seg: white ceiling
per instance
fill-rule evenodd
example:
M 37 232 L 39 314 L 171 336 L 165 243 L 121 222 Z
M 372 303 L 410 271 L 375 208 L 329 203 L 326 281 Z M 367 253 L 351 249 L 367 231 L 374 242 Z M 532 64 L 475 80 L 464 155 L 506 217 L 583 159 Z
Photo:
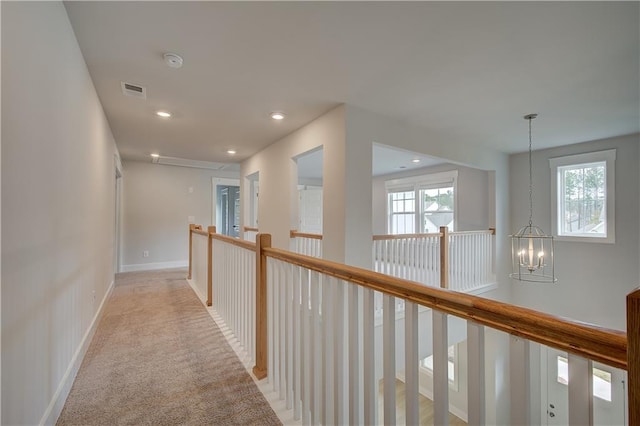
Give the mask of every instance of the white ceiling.
M 123 158 L 148 159 L 151 151 L 167 156 L 217 162 L 240 161 L 343 102 L 425 127 L 456 140 L 479 144 L 511 153 L 527 150 L 527 125 L 521 116 L 535 111 L 541 115 L 534 123 L 534 149 L 639 132 L 640 128 L 639 2 L 139 2 L 73 2 L 64 3 Z M 147 87 L 147 100 L 122 96 L 120 85 L 121 80 Z M 167 68 L 161 56 L 166 52 L 176 52 L 184 57 L 183 69 Z M 268 114 L 277 109 L 288 115 L 281 123 L 271 120 Z M 174 113 L 170 120 L 158 119 L 153 113 L 160 108 Z M 231 159 L 225 150 L 235 148 L 239 153 Z
M 433 157 L 375 143 L 374 142 L 372 152 L 372 175 L 377 176 L 433 166 L 446 163 L 446 161 Z M 322 179 L 323 175 L 323 149 L 318 149 L 297 158 L 297 163 L 298 177 L 302 179 Z

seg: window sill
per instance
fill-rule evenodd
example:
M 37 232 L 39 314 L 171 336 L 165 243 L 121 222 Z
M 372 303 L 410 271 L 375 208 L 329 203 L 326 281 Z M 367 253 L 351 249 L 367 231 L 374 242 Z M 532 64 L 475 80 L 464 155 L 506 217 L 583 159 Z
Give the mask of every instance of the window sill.
M 584 236 L 562 236 L 554 235 L 554 242 L 568 242 L 591 243 L 615 244 L 615 237 L 606 237 Z

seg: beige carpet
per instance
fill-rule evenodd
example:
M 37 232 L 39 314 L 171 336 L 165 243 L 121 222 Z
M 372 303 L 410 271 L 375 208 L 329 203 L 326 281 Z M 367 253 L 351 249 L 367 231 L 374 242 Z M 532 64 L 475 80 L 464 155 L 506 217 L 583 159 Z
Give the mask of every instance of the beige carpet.
M 281 423 L 227 342 L 217 326 L 184 279 L 186 270 L 118 274 L 112 296 L 105 307 L 105 312 L 86 355 L 57 424 L 62 425 L 108 425 L 119 424 L 142 425 L 247 425 L 251 424 L 270 425 Z

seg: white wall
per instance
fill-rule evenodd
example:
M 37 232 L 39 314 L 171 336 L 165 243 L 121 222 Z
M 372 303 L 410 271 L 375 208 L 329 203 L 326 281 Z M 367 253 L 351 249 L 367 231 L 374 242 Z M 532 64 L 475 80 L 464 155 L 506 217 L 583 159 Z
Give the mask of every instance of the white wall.
M 241 215 L 243 227 L 248 219 L 247 176 L 259 172 L 259 194 L 258 221 L 260 232 L 272 234 L 272 246 L 284 249 L 289 249 L 289 230 L 297 228 L 297 172 L 295 158 L 304 153 L 322 146 L 324 159 L 323 164 L 323 256 L 333 260 L 344 260 L 345 200 L 344 191 L 345 157 L 345 140 L 344 107 L 340 106 L 332 110 L 310 123 L 271 145 L 242 163 L 241 168 L 241 190 L 242 194 Z
M 211 224 L 212 212 L 212 177 L 238 179 L 239 173 L 155 164 L 150 162 L 126 161 L 123 164 L 123 242 L 122 265 L 123 271 L 180 267 L 188 265 L 188 232 L 189 216 L 193 216 L 194 223 L 203 225 L 204 229 Z M 149 257 L 143 257 L 143 251 L 149 251 Z
M 488 229 L 495 221 L 494 217 L 490 218 L 489 175 L 488 171 L 452 164 L 444 164 L 435 166 L 421 168 L 377 177 L 373 178 L 373 234 L 387 234 L 387 202 L 385 182 L 389 180 L 409 177 L 426 175 L 454 170 L 458 170 L 457 184 L 456 207 L 455 205 L 457 219 L 455 231 L 464 231 Z
M 547 233 L 551 233 L 550 185 L 551 181 L 549 158 L 608 149 L 616 148 L 615 177 L 616 192 L 615 196 L 616 244 L 555 241 L 555 271 L 559 282 L 555 285 L 541 285 L 513 282 L 513 299 L 514 303 L 546 312 L 621 330 L 626 330 L 625 307 L 625 298 L 640 282 L 636 263 L 639 257 L 638 154 L 639 134 L 605 140 L 583 143 L 533 152 L 533 187 L 534 203 L 533 221 Z M 515 228 L 525 225 L 528 220 L 528 153 L 511 155 L 511 221 Z
M 2 407 L 2 424 L 21 424 L 54 423 L 65 399 L 90 338 L 100 306 L 113 281 L 113 261 L 115 196 L 114 141 L 62 3 L 56 2 L 2 2 L 2 192 Z

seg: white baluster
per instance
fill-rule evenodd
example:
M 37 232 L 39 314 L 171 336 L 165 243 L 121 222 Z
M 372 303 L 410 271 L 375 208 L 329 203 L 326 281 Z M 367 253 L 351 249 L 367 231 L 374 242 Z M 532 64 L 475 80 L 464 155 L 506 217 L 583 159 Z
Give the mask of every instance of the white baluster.
M 280 274 L 280 260 L 274 265 L 273 300 L 273 319 L 274 323 L 273 332 L 273 352 L 274 356 L 273 365 L 273 375 L 274 379 L 273 390 L 279 392 L 281 387 L 280 374 L 280 335 L 281 325 L 280 310 L 281 296 L 280 287 L 281 283 Z
M 510 361 L 511 413 L 511 424 L 531 424 L 530 387 L 530 356 L 529 341 L 515 336 L 510 336 Z
M 395 334 L 395 298 L 385 294 L 383 297 L 384 301 L 383 314 L 383 345 L 384 351 L 383 355 L 384 403 L 384 425 L 396 425 L 396 372 L 395 347 L 396 343 Z
M 274 290 L 275 260 L 271 258 L 267 258 L 267 308 L 268 348 L 268 381 L 275 390 L 274 367 L 274 338 L 273 340 L 274 332 L 274 309 L 273 301 L 274 297 L 273 294 Z
M 359 289 L 357 285 L 347 283 L 348 291 L 349 339 L 349 424 L 355 425 L 360 423 L 360 392 L 359 369 L 361 360 L 360 355 L 359 339 L 357 337 L 359 334 L 359 313 L 360 309 L 359 304 Z
M 285 287 L 286 285 L 285 294 L 285 302 L 286 310 L 285 314 L 286 334 L 286 409 L 289 410 L 293 408 L 293 382 L 294 384 L 293 373 L 294 364 L 293 357 L 293 320 L 293 285 L 293 264 L 286 264 Z
M 478 324 L 467 320 L 467 357 L 468 389 L 467 393 L 468 403 L 468 424 L 473 425 L 485 425 L 485 353 L 484 326 Z
M 345 373 L 346 369 L 345 362 L 345 314 L 346 284 L 342 281 L 337 279 L 335 288 L 334 303 L 335 330 L 334 339 L 334 384 L 335 388 L 334 397 L 334 424 L 340 425 L 345 423 L 347 408 L 345 402 L 345 386 L 346 378 Z
M 301 374 L 302 370 L 301 353 L 301 347 L 302 343 L 301 336 L 301 294 L 302 270 L 300 266 L 295 266 L 293 273 L 293 298 L 292 302 L 293 306 L 293 322 L 292 326 L 293 330 L 293 362 L 294 366 L 293 373 L 294 377 L 293 381 L 294 399 L 294 420 L 300 420 L 301 414 L 301 403 L 302 397 Z
M 372 425 L 377 423 L 377 397 L 378 393 L 375 369 L 375 292 L 370 289 L 363 289 L 363 358 L 364 384 L 363 388 L 364 416 L 363 420 L 365 425 Z
M 285 266 L 284 262 L 279 262 L 279 283 L 278 294 L 279 324 L 279 359 L 280 363 L 279 370 L 279 396 L 280 400 L 285 400 L 287 387 L 286 382 L 286 331 L 285 317 L 286 309 L 286 288 L 287 284 L 285 272 Z
M 322 293 L 322 317 L 324 334 L 323 337 L 324 344 L 323 351 L 324 386 L 323 393 L 323 412 L 322 423 L 326 425 L 334 421 L 334 401 L 333 397 L 334 391 L 334 339 L 333 333 L 334 329 L 334 318 L 332 308 L 335 300 L 334 295 L 334 289 L 336 284 L 335 279 L 326 276 L 323 278 Z
M 569 425 L 574 426 L 593 425 L 593 370 L 592 361 L 569 353 L 568 358 L 569 387 L 568 391 Z
M 311 346 L 310 331 L 309 298 L 309 283 L 310 281 L 309 270 L 303 269 L 301 308 L 302 337 L 301 341 L 302 345 L 301 349 L 302 355 L 302 368 L 303 372 L 302 379 L 302 422 L 304 425 L 309 424 L 310 420 L 311 394 L 311 374 L 312 370 L 310 346 Z
M 320 302 L 319 298 L 320 292 L 321 278 L 320 274 L 316 272 L 311 272 L 311 313 L 312 325 L 311 329 L 312 345 L 312 361 L 313 365 L 312 374 L 312 396 L 311 419 L 311 423 L 315 425 L 320 423 L 322 388 L 323 390 L 322 382 L 323 380 L 321 368 L 322 358 L 321 340 L 322 332 L 320 322 Z
M 405 387 L 406 421 L 406 425 L 418 425 L 420 422 L 419 409 L 419 368 L 418 343 L 418 305 L 411 302 L 405 302 Z
M 433 399 L 434 411 L 434 425 L 448 425 L 449 421 L 448 380 L 448 331 L 447 314 L 432 309 L 433 335 L 433 383 L 434 395 Z

